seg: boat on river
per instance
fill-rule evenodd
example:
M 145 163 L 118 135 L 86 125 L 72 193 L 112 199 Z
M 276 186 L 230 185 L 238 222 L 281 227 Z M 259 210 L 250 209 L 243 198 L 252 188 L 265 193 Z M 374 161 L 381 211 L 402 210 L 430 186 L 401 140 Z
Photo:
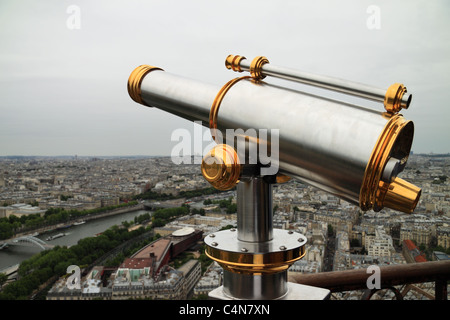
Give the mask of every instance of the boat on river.
M 60 233 L 53 236 L 50 236 L 46 238 L 46 241 L 50 241 L 58 238 L 63 237 L 67 234 L 64 233 Z
M 56 229 L 58 230 L 70 228 L 72 225 L 73 224 L 67 224 L 63 225 L 65 224 L 62 224 L 58 225 Z

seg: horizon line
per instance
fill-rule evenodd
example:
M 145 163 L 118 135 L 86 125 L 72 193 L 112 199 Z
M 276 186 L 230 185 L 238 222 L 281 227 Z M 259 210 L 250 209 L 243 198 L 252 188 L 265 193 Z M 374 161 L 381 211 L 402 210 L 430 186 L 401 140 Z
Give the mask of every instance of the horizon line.
M 159 157 L 163 158 L 166 157 L 171 157 L 171 155 L 151 155 L 139 154 L 117 155 L 71 155 L 25 155 L 16 154 L 14 155 L 0 155 L 0 158 L 40 158 L 38 157 L 45 158 L 109 158 L 116 158 L 139 157 L 154 158 Z M 441 152 L 437 153 L 431 152 L 425 153 L 423 152 L 419 153 L 411 152 L 411 155 L 430 155 L 437 156 L 441 155 L 446 156 L 450 156 L 450 152 L 444 153 Z M 193 154 L 195 155 L 190 154 L 185 156 L 196 157 L 203 155 L 197 154 Z

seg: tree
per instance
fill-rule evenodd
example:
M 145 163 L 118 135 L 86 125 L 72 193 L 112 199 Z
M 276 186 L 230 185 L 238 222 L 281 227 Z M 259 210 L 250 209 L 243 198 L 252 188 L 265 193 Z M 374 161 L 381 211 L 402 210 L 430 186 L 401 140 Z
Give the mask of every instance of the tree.
M 273 214 L 275 214 L 279 207 L 280 206 L 276 205 L 273 207 Z
M 73 198 L 73 196 L 69 195 L 65 196 L 67 195 L 60 195 L 61 202 L 62 201 L 66 201 L 71 198 Z
M 420 251 L 425 252 L 427 248 L 425 244 L 423 243 L 421 243 L 418 247 Z
M 333 236 L 334 234 L 334 230 L 332 226 L 333 225 L 328 224 L 328 236 Z
M 164 220 L 157 218 L 155 219 L 154 219 L 152 223 L 153 227 L 161 227 L 165 225 L 165 224 Z
M 0 273 L 0 288 L 2 288 L 3 284 L 7 281 L 8 277 L 6 274 L 2 273 Z
M 0 222 L 0 239 L 7 239 L 12 237 L 13 233 L 13 229 L 11 224 L 7 222 L 2 222 L 4 221 Z
M 193 297 L 192 296 L 192 300 L 208 300 L 209 298 L 210 297 L 206 294 L 200 294 L 198 295 L 197 295 Z
M 124 227 L 128 229 L 130 227 L 131 223 L 127 221 L 123 221 L 122 224 Z
M 229 214 L 234 213 L 238 212 L 237 211 L 237 204 L 230 204 L 227 208 L 226 212 Z
M 28 299 L 32 292 L 47 281 L 54 275 L 65 275 L 68 265 L 89 265 L 106 252 L 126 241 L 143 233 L 143 228 L 132 232 L 114 226 L 105 231 L 101 236 L 81 239 L 78 244 L 68 248 L 64 246 L 56 246 L 50 250 L 43 251 L 22 262 L 18 270 L 19 280 L 5 286 L 0 293 L 0 300 L 9 300 Z
M 136 224 L 140 224 L 144 222 L 145 221 L 150 220 L 150 215 L 149 213 L 145 213 L 145 214 L 140 215 L 134 218 L 134 221 Z

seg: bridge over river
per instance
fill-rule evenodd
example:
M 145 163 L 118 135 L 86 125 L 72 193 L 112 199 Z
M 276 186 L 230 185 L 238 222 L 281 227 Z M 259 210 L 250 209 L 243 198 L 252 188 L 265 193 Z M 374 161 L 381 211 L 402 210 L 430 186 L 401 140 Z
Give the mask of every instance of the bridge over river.
M 47 243 L 45 241 L 35 237 L 31 235 L 23 235 L 25 236 L 21 236 L 5 240 L 3 240 L 0 244 L 0 250 L 4 250 L 8 248 L 9 246 L 14 245 L 36 246 L 44 250 L 50 249 L 54 247 L 54 246 Z

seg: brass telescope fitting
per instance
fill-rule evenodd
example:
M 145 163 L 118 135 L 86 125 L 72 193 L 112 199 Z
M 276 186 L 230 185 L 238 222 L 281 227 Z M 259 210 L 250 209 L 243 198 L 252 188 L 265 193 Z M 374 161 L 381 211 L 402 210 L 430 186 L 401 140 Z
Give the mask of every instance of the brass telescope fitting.
M 402 100 L 403 96 L 405 95 L 407 91 L 406 87 L 403 84 L 395 83 L 387 89 L 386 94 L 384 100 L 384 104 L 385 110 L 389 113 L 394 114 L 399 112 L 402 108 L 408 109 L 411 99 L 410 95 L 406 103 L 403 103 Z
M 230 55 L 226 58 L 225 65 L 227 69 L 231 69 L 236 72 L 243 72 L 242 68 L 241 70 L 240 62 L 245 59 L 246 59 L 245 57 L 237 55 Z
M 201 166 L 201 171 L 204 178 L 215 188 L 219 190 L 228 190 L 234 187 L 239 181 L 241 173 L 241 165 L 236 151 L 230 146 L 226 144 L 220 144 L 211 149 L 203 158 Z
M 265 75 L 262 74 L 262 69 L 263 65 L 269 63 L 268 59 L 266 57 L 262 56 L 258 56 L 252 60 L 249 71 L 253 79 L 257 81 L 261 80 L 265 78 Z
M 156 67 L 148 65 L 142 65 L 134 69 L 134 70 L 130 75 L 128 81 L 127 89 L 130 96 L 134 101 L 140 104 L 145 105 L 151 107 L 145 103 L 142 99 L 141 94 L 141 84 L 144 77 L 150 72 L 154 70 L 163 70 L 163 69 Z
M 201 171 L 204 178 L 215 188 L 223 191 L 230 190 L 238 184 L 242 176 L 254 173 L 255 169 L 250 169 L 249 165 L 245 165 L 241 162 L 237 153 L 234 148 L 226 144 L 219 144 L 214 147 L 203 157 L 201 165 Z M 271 182 L 280 184 L 285 183 L 291 180 L 292 177 L 279 173 L 269 179 Z M 245 170 L 246 167 L 249 170 Z
M 408 213 L 412 213 L 417 205 L 420 198 L 421 193 L 421 189 L 414 185 L 404 180 L 397 177 L 393 182 L 389 184 L 382 182 L 380 182 L 379 190 L 377 192 L 377 206 L 381 207 L 385 207 L 402 212 Z
M 383 174 L 388 163 L 393 155 L 394 159 L 397 155 L 407 155 L 399 160 L 399 165 L 405 165 L 411 148 L 413 125 L 411 121 L 407 121 L 401 115 L 393 115 L 386 125 L 375 146 L 368 164 L 366 168 L 360 193 L 360 208 L 365 211 L 372 209 L 379 212 L 383 207 L 386 207 L 408 213 L 412 213 L 418 203 L 421 193 L 421 189 L 397 177 L 392 181 L 383 181 Z
M 229 81 L 222 87 L 216 96 L 211 107 L 210 113 L 209 116 L 209 125 L 212 137 L 216 142 L 220 141 L 217 136 L 217 126 L 218 116 L 220 105 L 224 97 L 230 88 L 234 85 L 241 80 L 251 78 L 248 76 L 243 76 L 245 77 L 236 78 Z
M 252 77 L 255 81 L 259 81 L 265 78 L 266 76 L 262 74 L 262 69 L 263 65 L 269 63 L 268 59 L 263 56 L 256 56 L 252 61 L 249 67 L 249 71 Z M 241 62 L 247 58 L 237 55 L 229 55 L 226 59 L 225 64 L 226 68 L 238 72 L 242 72 L 244 71 L 241 66 Z

